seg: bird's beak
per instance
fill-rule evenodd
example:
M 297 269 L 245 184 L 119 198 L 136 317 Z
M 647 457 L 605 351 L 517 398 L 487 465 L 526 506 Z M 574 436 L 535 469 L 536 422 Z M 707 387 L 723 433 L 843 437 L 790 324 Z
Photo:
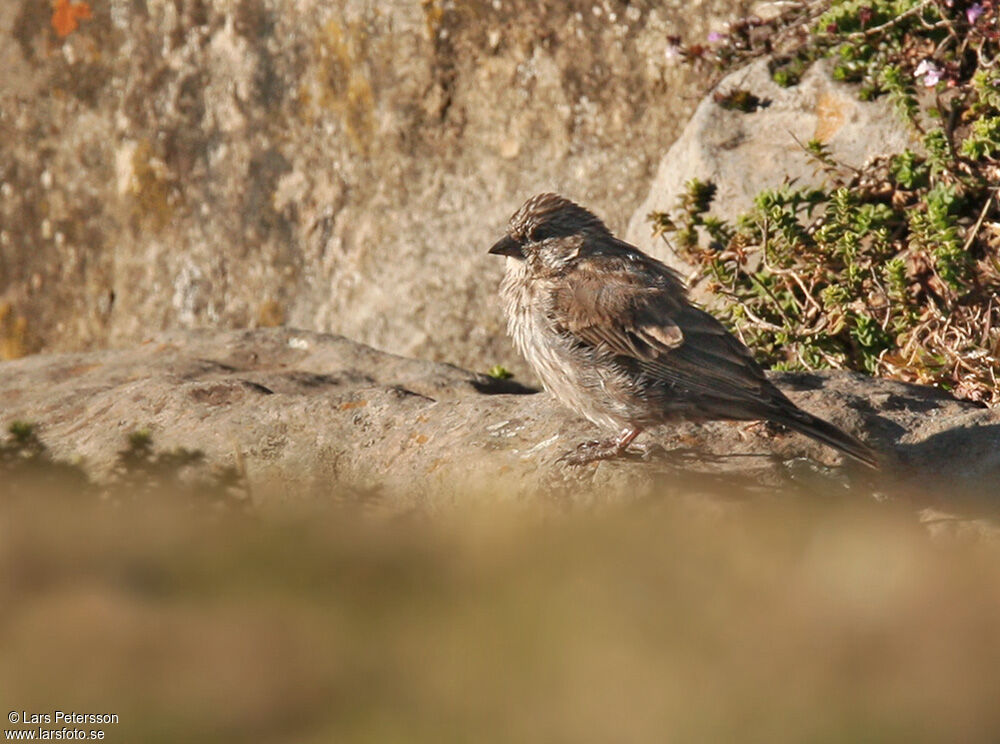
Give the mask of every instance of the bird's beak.
M 513 240 L 509 235 L 506 235 L 496 243 L 489 249 L 488 254 L 501 255 L 519 258 L 524 258 L 524 254 L 520 245 L 517 241 Z

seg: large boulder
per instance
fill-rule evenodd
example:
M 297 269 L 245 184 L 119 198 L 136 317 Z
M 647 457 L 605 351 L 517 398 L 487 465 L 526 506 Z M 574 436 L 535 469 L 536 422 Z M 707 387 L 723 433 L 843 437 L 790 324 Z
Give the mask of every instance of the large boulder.
M 655 211 L 673 211 L 685 190 L 684 184 L 693 178 L 712 182 L 718 188 L 709 214 L 731 221 L 751 207 L 755 196 L 763 189 L 779 187 L 789 180 L 800 186 L 822 186 L 827 176 L 803 148 L 813 138 L 825 144 L 834 159 L 847 167 L 860 168 L 874 157 L 894 154 L 915 145 L 913 133 L 885 97 L 870 101 L 859 100 L 856 86 L 832 80 L 830 61 L 821 61 L 811 66 L 796 86 L 782 87 L 773 82 L 766 58 L 727 75 L 716 87 L 715 94 L 704 97 L 682 133 L 661 160 L 654 179 L 642 204 L 630 217 L 626 239 L 680 271 L 695 285 L 700 277 L 692 274 L 692 267 L 670 249 L 666 241 L 653 235 L 649 214 Z M 761 103 L 751 111 L 723 107 L 719 101 L 737 90 L 754 95 Z
M 243 468 L 254 493 L 289 498 L 340 490 L 382 494 L 393 507 L 474 499 L 478 493 L 510 500 L 545 495 L 575 500 L 632 498 L 651 493 L 722 495 L 787 488 L 808 492 L 837 491 L 852 483 L 860 494 L 904 498 L 950 507 L 963 495 L 993 488 L 1000 478 L 999 413 L 951 398 L 943 391 L 845 373 L 776 375 L 777 382 L 799 405 L 867 439 L 885 453 L 885 471 L 879 475 L 802 436 L 754 424 L 715 423 L 664 428 L 642 435 L 664 449 L 649 460 L 630 458 L 571 468 L 556 461 L 565 451 L 600 433 L 544 394 L 448 365 L 393 356 L 336 336 L 286 329 L 262 329 L 254 331 L 174 332 L 132 349 L 36 356 L 0 363 L 0 426 L 21 420 L 35 423 L 42 440 L 57 459 L 80 463 L 95 479 L 107 478 L 130 433 L 147 428 L 158 451 L 184 447 L 203 450 L 209 463 Z
M 695 71 L 673 65 L 666 55 L 672 33 L 699 39 L 738 8 L 738 0 L 697 0 L 693 3 L 488 0 L 459 3 L 411 0 L 116 0 L 64 3 L 6 0 L 0 4 L 0 342 L 0 355 L 133 344 L 164 328 L 290 325 L 344 335 L 395 352 L 485 368 L 498 362 L 523 370 L 504 335 L 495 290 L 501 267 L 484 254 L 514 209 L 531 193 L 554 188 L 592 206 L 620 229 L 643 194 L 660 155 L 678 133 L 705 84 Z

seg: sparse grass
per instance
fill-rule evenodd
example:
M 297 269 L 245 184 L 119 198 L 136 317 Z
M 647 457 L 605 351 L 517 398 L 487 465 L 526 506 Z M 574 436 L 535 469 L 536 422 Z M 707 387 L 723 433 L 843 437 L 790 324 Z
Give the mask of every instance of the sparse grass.
M 134 500 L 154 501 L 165 496 L 172 499 L 180 498 L 187 502 L 202 501 L 213 504 L 244 505 L 249 497 L 249 488 L 243 473 L 234 468 L 223 468 L 206 465 L 202 451 L 184 448 L 165 451 L 155 449 L 150 431 L 146 430 L 132 432 L 127 438 L 125 447 L 118 452 L 113 473 L 105 482 L 96 483 L 88 475 L 83 463 L 61 461 L 54 457 L 40 437 L 36 426 L 30 422 L 14 421 L 8 427 L 9 436 L 0 441 L 0 478 L 3 486 L 0 497 L 13 498 L 19 493 L 41 489 L 71 496 L 89 502 L 100 500 L 117 503 Z
M 650 214 L 653 230 L 712 278 L 711 288 L 729 300 L 717 313 L 769 365 L 782 369 L 847 368 L 896 379 L 939 385 L 964 398 L 994 404 L 1000 402 L 1000 303 L 1000 211 L 997 188 L 1000 179 L 1000 32 L 995 4 L 930 0 L 800 3 L 768 23 L 748 19 L 736 23 L 720 45 L 684 55 L 694 63 L 727 66 L 772 52 L 772 74 L 781 85 L 794 85 L 805 65 L 824 55 L 835 58 L 834 78 L 857 83 L 861 98 L 888 95 L 921 140 L 921 147 L 877 159 L 858 171 L 841 165 L 819 140 L 801 145 L 827 177 L 821 189 L 779 184 L 757 195 L 753 209 L 730 224 L 708 215 L 714 185 L 691 180 L 685 195 L 669 211 Z

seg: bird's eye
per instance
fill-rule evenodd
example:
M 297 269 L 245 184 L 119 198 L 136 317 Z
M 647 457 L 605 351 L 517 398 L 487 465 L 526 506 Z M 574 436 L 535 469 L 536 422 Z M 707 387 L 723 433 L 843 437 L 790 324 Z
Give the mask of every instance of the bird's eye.
M 557 232 L 551 225 L 545 224 L 541 224 L 532 229 L 529 238 L 532 242 L 541 242 L 550 238 L 557 236 Z

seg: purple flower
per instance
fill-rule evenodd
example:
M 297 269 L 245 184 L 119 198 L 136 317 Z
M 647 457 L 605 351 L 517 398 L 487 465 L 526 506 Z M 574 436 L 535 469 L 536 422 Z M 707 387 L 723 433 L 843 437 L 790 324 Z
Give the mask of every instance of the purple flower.
M 923 84 L 927 87 L 934 87 L 943 78 L 943 71 L 931 61 L 926 59 L 919 63 L 914 72 L 916 77 L 924 77 Z
M 980 16 L 984 13 L 984 8 L 980 3 L 976 3 L 966 9 L 966 16 L 969 24 L 974 25 Z
M 717 31 L 712 31 L 707 35 L 707 39 L 709 43 L 718 43 L 724 41 L 727 35 Z

